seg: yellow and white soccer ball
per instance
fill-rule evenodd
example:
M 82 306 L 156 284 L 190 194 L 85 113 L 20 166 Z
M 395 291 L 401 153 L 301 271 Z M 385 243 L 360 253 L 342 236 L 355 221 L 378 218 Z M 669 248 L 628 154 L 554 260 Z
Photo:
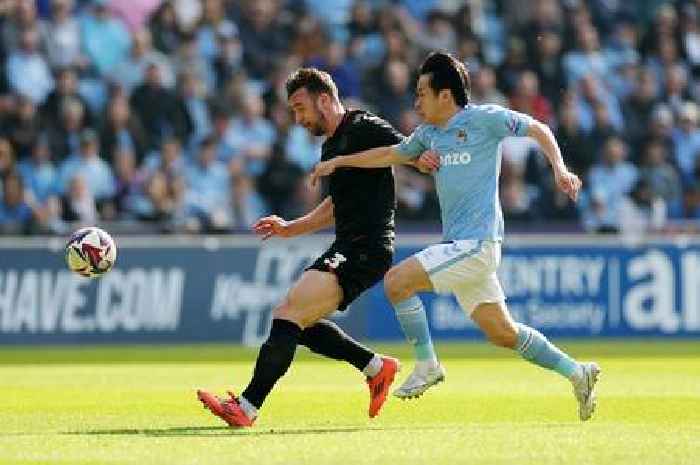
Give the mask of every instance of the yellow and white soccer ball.
M 102 229 L 95 227 L 87 227 L 78 230 L 72 234 L 66 246 L 65 255 L 67 265 L 70 270 L 85 277 L 95 278 L 100 276 L 111 270 L 116 261 L 117 253 L 116 244 L 110 235 Z

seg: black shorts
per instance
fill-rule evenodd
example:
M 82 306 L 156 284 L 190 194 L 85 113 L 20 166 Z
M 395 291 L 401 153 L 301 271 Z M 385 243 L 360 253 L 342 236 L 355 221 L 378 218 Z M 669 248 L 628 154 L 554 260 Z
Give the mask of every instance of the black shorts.
M 338 310 L 342 311 L 361 294 L 382 279 L 392 265 L 394 251 L 393 246 L 393 241 L 341 241 L 337 241 L 311 265 L 307 269 L 334 273 L 337 277 L 339 284 L 343 291 L 343 297 L 339 306 Z

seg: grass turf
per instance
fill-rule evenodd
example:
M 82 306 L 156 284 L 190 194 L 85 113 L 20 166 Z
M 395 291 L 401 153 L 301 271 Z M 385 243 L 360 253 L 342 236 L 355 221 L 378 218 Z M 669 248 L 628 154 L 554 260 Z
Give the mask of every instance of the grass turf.
M 531 464 L 697 464 L 700 449 L 700 341 L 670 342 L 651 341 L 574 343 L 564 341 L 563 345 L 575 356 L 599 361 L 604 371 L 599 387 L 599 410 L 591 422 L 580 424 L 569 384 L 556 375 L 525 363 L 508 353 L 482 344 L 439 344 L 439 348 L 448 372 L 447 381 L 416 401 L 389 400 L 379 418 L 369 421 L 366 413 L 368 397 L 360 376 L 350 367 L 299 351 L 295 364 L 270 397 L 255 428 L 238 431 L 229 429 L 199 406 L 193 390 L 201 386 L 221 392 L 230 387 L 241 389 L 249 377 L 255 352 L 230 346 L 44 348 L 0 349 L 0 465 L 13 464 L 256 464 Z M 381 346 L 382 351 L 402 356 L 406 365 L 399 381 L 408 374 L 412 362 L 404 346 Z

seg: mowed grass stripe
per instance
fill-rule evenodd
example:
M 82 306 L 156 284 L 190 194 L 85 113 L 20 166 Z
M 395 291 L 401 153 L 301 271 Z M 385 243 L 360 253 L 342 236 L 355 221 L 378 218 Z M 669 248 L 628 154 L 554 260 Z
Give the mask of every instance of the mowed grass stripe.
M 0 346 L 0 365 L 19 364 L 83 363 L 88 364 L 126 363 L 171 363 L 188 362 L 197 363 L 245 361 L 254 360 L 258 349 L 229 344 L 164 345 L 143 345 L 110 345 L 74 346 L 70 345 L 22 346 Z M 679 357 L 696 358 L 700 357 L 700 339 L 655 339 L 594 339 L 578 340 L 556 339 L 555 343 L 578 357 L 627 357 L 631 358 L 646 357 Z M 472 342 L 440 342 L 436 344 L 441 359 L 464 358 L 512 358 L 511 351 L 494 347 L 482 341 Z M 369 343 L 371 347 L 379 352 L 396 355 L 402 358 L 412 358 L 411 351 L 407 344 L 397 343 Z M 317 357 L 301 347 L 297 353 L 297 358 L 313 360 Z
M 366 415 L 368 396 L 360 374 L 340 362 L 328 362 L 303 352 L 269 399 L 256 426 L 250 430 L 232 431 L 199 406 L 193 390 L 202 386 L 222 393 L 228 388 L 241 389 L 250 376 L 254 351 L 227 346 L 98 348 L 64 349 L 63 355 L 84 355 L 79 364 L 56 358 L 52 364 L 41 364 L 30 358 L 27 365 L 14 362 L 0 367 L 0 464 L 141 464 L 208 465 L 237 463 L 258 465 L 277 464 L 513 464 L 697 464 L 700 448 L 700 359 L 689 352 L 699 344 L 689 341 L 666 344 L 644 342 L 628 344 L 607 341 L 602 344 L 566 344 L 573 353 L 600 361 L 604 371 L 600 386 L 600 410 L 591 422 L 580 424 L 568 383 L 555 375 L 525 363 L 505 351 L 482 348 L 477 344 L 443 344 L 448 380 L 416 402 L 390 399 L 379 418 L 370 421 Z M 190 362 L 205 347 L 205 353 L 226 352 L 232 360 Z M 173 353 L 186 360 L 157 363 L 151 360 L 156 350 Z M 384 346 L 388 353 L 408 354 L 403 346 Z M 123 358 L 124 351 L 141 356 L 137 364 Z M 408 374 L 412 359 L 408 356 L 400 380 Z M 111 363 L 100 364 L 97 355 L 112 356 Z M 640 349 L 636 357 L 631 348 Z

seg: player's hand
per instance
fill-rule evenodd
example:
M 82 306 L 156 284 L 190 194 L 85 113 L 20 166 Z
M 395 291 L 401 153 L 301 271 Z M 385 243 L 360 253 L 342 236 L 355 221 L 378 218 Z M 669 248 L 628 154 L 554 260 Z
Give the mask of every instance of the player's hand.
M 276 236 L 285 238 L 293 236 L 289 222 L 276 215 L 273 215 L 264 217 L 258 220 L 252 227 L 255 233 L 262 236 L 262 240 L 266 240 L 271 237 Z
M 564 167 L 564 168 L 555 171 L 555 180 L 557 187 L 569 197 L 572 201 L 576 202 L 582 185 L 582 183 L 578 176 Z
M 328 176 L 334 172 L 336 168 L 335 163 L 331 160 L 320 162 L 315 165 L 314 169 L 311 174 L 309 180 L 311 186 L 315 187 L 321 177 Z
M 439 156 L 434 150 L 429 150 L 425 152 L 415 161 L 414 166 L 421 172 L 426 174 L 430 174 L 434 171 L 438 170 L 440 166 L 440 160 Z

